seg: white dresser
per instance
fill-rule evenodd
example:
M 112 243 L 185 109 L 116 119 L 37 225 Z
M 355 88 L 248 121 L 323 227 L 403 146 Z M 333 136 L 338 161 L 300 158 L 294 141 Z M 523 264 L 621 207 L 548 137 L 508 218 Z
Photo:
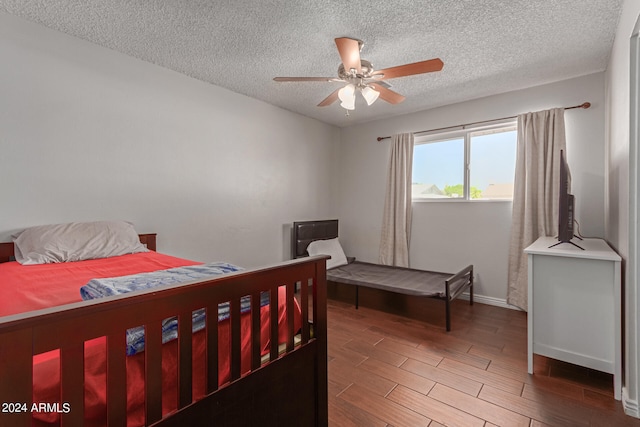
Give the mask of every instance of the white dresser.
M 524 250 L 528 257 L 528 373 L 533 374 L 533 353 L 613 374 L 615 399 L 621 400 L 621 258 L 603 239 L 573 239 L 584 251 L 568 243 L 549 248 L 558 241 L 552 237 L 542 237 Z

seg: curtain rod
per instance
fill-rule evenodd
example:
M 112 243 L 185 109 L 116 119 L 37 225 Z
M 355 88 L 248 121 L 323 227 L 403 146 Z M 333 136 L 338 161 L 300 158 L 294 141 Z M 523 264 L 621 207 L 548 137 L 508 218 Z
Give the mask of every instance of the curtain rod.
M 436 131 L 446 130 L 456 128 L 464 128 L 471 125 L 481 124 L 496 121 L 511 119 L 517 118 L 519 116 L 509 116 L 511 117 L 506 117 L 495 119 L 481 121 L 463 124 L 461 125 L 450 126 L 439 128 L 413 132 L 415 134 L 431 132 Z M 578 108 L 587 109 L 591 106 L 590 102 L 585 102 L 582 104 L 564 108 L 565 110 L 574 109 Z M 382 141 L 382 140 L 391 138 L 391 136 L 387 136 L 385 137 L 377 137 L 377 141 Z

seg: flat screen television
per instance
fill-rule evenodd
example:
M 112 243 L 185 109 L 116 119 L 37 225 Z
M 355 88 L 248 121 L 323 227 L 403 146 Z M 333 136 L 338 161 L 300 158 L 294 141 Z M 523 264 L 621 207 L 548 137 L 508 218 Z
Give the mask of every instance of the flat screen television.
M 581 247 L 571 241 L 574 236 L 574 197 L 571 193 L 571 176 L 567 161 L 563 149 L 560 152 L 559 207 L 558 216 L 558 242 L 550 247 L 556 246 L 562 243 L 569 243 L 581 249 Z

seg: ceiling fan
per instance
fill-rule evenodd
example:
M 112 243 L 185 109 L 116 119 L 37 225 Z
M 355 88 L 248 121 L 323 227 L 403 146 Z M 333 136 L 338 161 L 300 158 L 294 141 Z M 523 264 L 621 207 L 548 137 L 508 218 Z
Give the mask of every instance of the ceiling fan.
M 342 61 L 338 68 L 338 77 L 276 77 L 272 80 L 279 82 L 295 82 L 314 81 L 337 82 L 347 83 L 344 87 L 337 89 L 317 105 L 321 107 L 327 106 L 339 99 L 342 107 L 348 110 L 355 110 L 355 92 L 360 92 L 369 106 L 374 103 L 378 97 L 392 104 L 398 104 L 405 100 L 404 96 L 389 89 L 385 80 L 395 78 L 438 71 L 443 68 L 443 62 L 438 58 L 377 70 L 375 70 L 370 62 L 361 58 L 360 53 L 364 43 L 360 40 L 344 37 L 334 39 Z

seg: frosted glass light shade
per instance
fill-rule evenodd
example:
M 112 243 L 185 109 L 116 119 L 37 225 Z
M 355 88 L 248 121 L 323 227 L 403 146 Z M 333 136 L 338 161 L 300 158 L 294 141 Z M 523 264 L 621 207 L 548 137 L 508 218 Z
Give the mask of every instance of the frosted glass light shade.
M 352 100 L 344 101 L 340 104 L 341 106 L 342 107 L 348 110 L 354 110 L 355 108 L 355 93 Z
M 379 96 L 379 92 L 368 86 L 367 86 L 362 89 L 362 93 L 363 97 L 369 106 L 373 104 L 377 99 Z
M 350 99 L 355 97 L 355 86 L 352 84 L 348 84 L 343 87 L 343 88 L 339 90 L 338 95 L 339 99 L 343 102 L 350 100 Z
M 338 91 L 338 98 L 342 101 L 341 106 L 348 110 L 355 110 L 355 86 L 352 84 L 348 84 Z

